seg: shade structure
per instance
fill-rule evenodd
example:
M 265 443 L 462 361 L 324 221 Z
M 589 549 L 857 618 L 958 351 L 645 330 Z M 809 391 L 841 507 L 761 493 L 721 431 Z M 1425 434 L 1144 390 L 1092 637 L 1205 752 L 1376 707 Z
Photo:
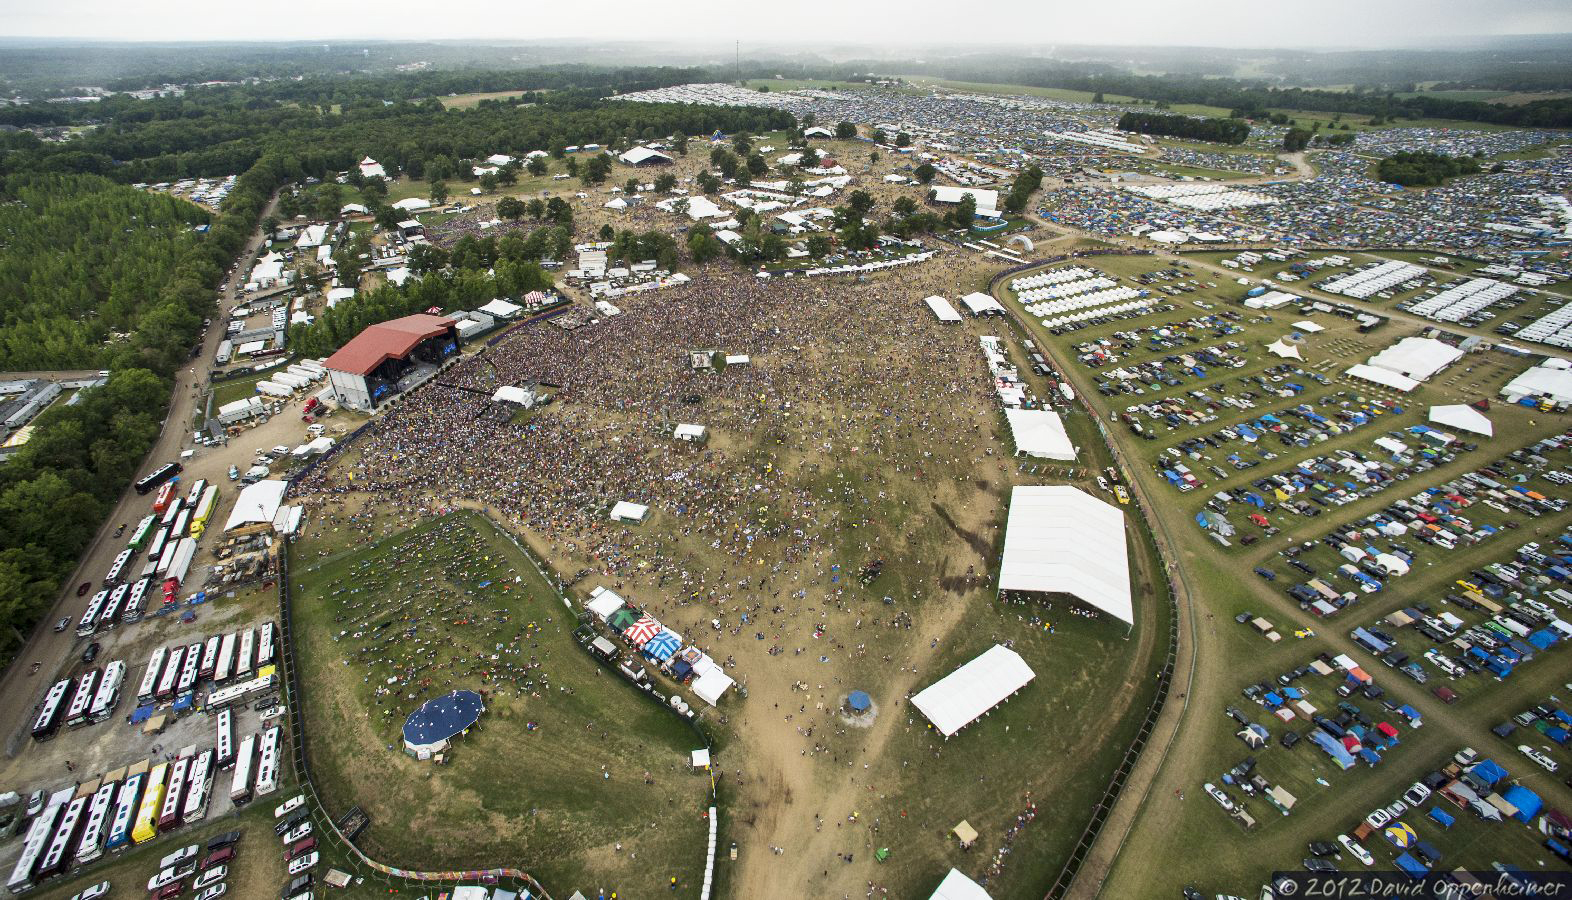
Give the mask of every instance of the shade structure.
M 681 639 L 677 634 L 667 629 L 664 629 L 645 643 L 641 649 L 647 655 L 653 659 L 660 661 L 666 660 L 676 653 L 681 644 Z
M 1005 412 L 1018 453 L 1038 458 L 1070 461 L 1076 458 L 1075 449 L 1058 414 L 1052 410 L 1007 408 Z
M 483 700 L 478 693 L 468 690 L 459 690 L 427 701 L 409 715 L 403 727 L 403 737 L 406 750 L 415 754 L 437 752 L 444 748 L 452 737 L 460 734 L 476 722 L 485 709 Z
M 911 702 L 948 738 L 1002 702 L 1034 678 L 1035 674 L 1028 664 L 1014 651 L 1002 645 L 994 646 L 914 696 Z
M 662 627 L 658 621 L 645 614 L 623 632 L 623 636 L 629 643 L 638 648 L 642 648 L 645 644 L 661 632 Z
M 1457 405 L 1431 406 L 1428 413 L 1429 421 L 1455 429 L 1493 437 L 1493 425 L 1487 417 L 1471 406 L 1459 404 Z
M 638 613 L 625 606 L 611 613 L 606 623 L 620 634 L 625 632 L 639 620 Z
M 995 298 L 988 294 L 979 292 L 973 292 L 962 297 L 961 301 L 973 315 L 981 315 L 989 313 L 1001 314 L 1005 312 L 1004 308 Z
M 735 683 L 719 666 L 713 666 L 705 671 L 696 678 L 692 684 L 692 691 L 711 706 L 716 706 L 723 693 Z
M 1279 357 L 1300 360 L 1304 359 L 1298 347 L 1288 343 L 1282 338 L 1267 346 L 1268 351 Z
M 851 692 L 848 696 L 847 703 L 849 708 L 855 712 L 863 712 L 869 709 L 871 705 L 871 698 L 866 692 L 859 690 Z
M 924 301 L 940 322 L 951 323 L 958 323 L 963 320 L 946 298 L 938 296 L 929 296 Z
M 625 606 L 625 601 L 618 595 L 610 590 L 599 586 L 591 595 L 590 599 L 585 604 L 587 609 L 603 620 L 608 620 L 612 615 Z
M 1121 510 L 1070 486 L 1023 486 L 1013 489 L 999 580 L 999 589 L 1063 594 L 1133 625 L 1133 607 L 1125 533 L 1125 519 Z
M 951 868 L 936 890 L 930 896 L 929 900 L 991 900 L 991 896 L 977 883 L 956 869 Z
M 619 501 L 613 507 L 610 513 L 610 518 L 616 521 L 634 523 L 640 523 L 647 517 L 649 506 L 625 501 Z
M 1350 377 L 1384 386 L 1406 393 L 1411 391 L 1418 387 L 1420 382 L 1399 373 L 1387 369 L 1361 363 L 1350 366 L 1344 373 Z
M 287 482 L 280 480 L 261 480 L 243 488 L 237 498 L 224 527 L 225 531 L 252 524 L 271 523 L 274 519 L 288 486 Z

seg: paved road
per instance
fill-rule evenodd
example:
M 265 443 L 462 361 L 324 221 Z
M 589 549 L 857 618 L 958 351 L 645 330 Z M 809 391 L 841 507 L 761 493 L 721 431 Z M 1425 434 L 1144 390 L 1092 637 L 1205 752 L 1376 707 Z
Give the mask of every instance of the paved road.
M 0 681 L 0 736 L 4 736 L 6 756 L 14 756 L 25 743 L 33 712 L 56 671 L 64 667 L 68 658 L 79 650 L 73 626 L 56 634 L 51 625 L 62 616 L 79 617 L 87 601 L 77 598 L 75 587 L 85 580 L 96 586 L 124 545 L 113 536 L 118 524 L 134 524 L 145 512 L 148 501 L 129 485 L 62 590 L 53 608 L 45 615 Z M 203 337 L 202 351 L 190 365 L 176 373 L 167 417 L 158 438 L 138 472 L 145 473 L 157 464 L 174 459 L 193 442 L 190 423 L 207 378 L 214 353 L 223 337 L 225 314 L 236 305 L 239 279 L 233 278 L 219 299 L 221 311 Z M 247 260 L 260 248 L 263 236 L 258 229 L 239 258 Z M 276 195 L 263 214 L 264 218 L 277 210 Z M 28 674 L 33 662 L 43 663 L 37 675 Z

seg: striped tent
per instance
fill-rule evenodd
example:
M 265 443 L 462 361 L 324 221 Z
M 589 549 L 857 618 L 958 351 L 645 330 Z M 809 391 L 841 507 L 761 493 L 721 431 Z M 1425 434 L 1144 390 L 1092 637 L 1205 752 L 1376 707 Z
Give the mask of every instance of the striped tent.
M 625 606 L 610 614 L 607 620 L 608 625 L 620 634 L 624 632 L 639 620 L 638 613 Z
M 668 659 L 677 651 L 681 644 L 680 636 L 668 629 L 664 629 L 643 646 L 643 652 L 653 659 L 661 662 Z
M 662 627 L 658 621 L 648 615 L 644 615 L 623 632 L 623 637 L 636 648 L 640 648 L 661 632 Z

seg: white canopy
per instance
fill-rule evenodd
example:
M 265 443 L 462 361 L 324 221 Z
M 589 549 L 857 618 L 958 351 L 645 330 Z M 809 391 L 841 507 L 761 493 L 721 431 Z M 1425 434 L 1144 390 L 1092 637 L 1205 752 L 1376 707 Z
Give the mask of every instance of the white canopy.
M 280 480 L 262 480 L 249 485 L 242 489 L 237 498 L 224 527 L 225 531 L 252 524 L 273 522 L 287 487 L 287 482 Z
M 1326 330 L 1322 325 L 1306 320 L 1292 323 L 1292 327 L 1298 330 L 1308 333 L 1316 333 Z
M 1086 604 L 1133 625 L 1133 607 L 1125 534 L 1125 519 L 1121 510 L 1071 486 L 1017 486 L 1012 493 L 999 581 L 999 589 L 1069 594 Z
M 602 586 L 592 591 L 590 598 L 585 604 L 586 608 L 603 620 L 607 618 L 619 609 L 626 605 L 624 600 L 614 592 Z
M 1431 406 L 1428 415 L 1429 421 L 1452 428 L 1493 437 L 1493 425 L 1487 417 L 1473 407 L 1459 404 L 1459 405 Z
M 956 869 L 952 868 L 928 900 L 992 900 L 991 896 L 977 883 Z
M 1515 378 L 1502 389 L 1502 395 L 1513 403 L 1525 397 L 1547 396 L 1555 403 L 1572 403 L 1572 369 L 1567 368 L 1565 361 L 1550 357 L 1543 363 L 1528 370 Z
M 712 706 L 717 706 L 720 697 L 735 683 L 718 665 L 700 674 L 691 684 L 691 688 L 696 695 Z
M 602 205 L 606 208 L 619 210 L 626 209 L 629 205 L 620 197 L 618 197 Z
M 914 696 L 911 701 L 946 737 L 951 736 L 1005 700 L 1032 680 L 1036 674 L 1015 651 L 997 644 Z
M 523 307 L 501 299 L 495 299 L 480 307 L 478 311 L 483 312 L 496 318 L 509 319 L 521 312 Z
M 1004 308 L 995 298 L 988 294 L 980 292 L 973 292 L 962 297 L 961 300 L 974 315 L 980 315 L 986 312 L 1004 313 Z
M 1389 370 L 1419 381 L 1426 380 L 1464 355 L 1462 350 L 1433 338 L 1406 337 L 1367 360 L 1371 366 Z
M 679 423 L 674 430 L 674 437 L 677 439 L 693 441 L 699 441 L 703 440 L 706 434 L 706 429 L 704 426 L 695 424 Z
M 1281 338 L 1266 347 L 1268 351 L 1279 357 L 1299 360 L 1303 359 L 1299 348 L 1295 345 L 1287 343 Z
M 495 391 L 492 397 L 493 402 L 506 402 L 521 405 L 529 405 L 532 399 L 530 393 L 520 386 L 502 386 Z
M 642 522 L 648 513 L 649 507 L 645 505 L 633 503 L 626 501 L 619 501 L 612 508 L 610 516 L 614 521 L 635 522 Z
M 946 298 L 938 296 L 929 296 L 924 301 L 940 322 L 949 323 L 958 323 L 962 321 L 961 317 Z
M 1420 382 L 1391 370 L 1361 363 L 1350 366 L 1344 373 L 1350 377 L 1379 384 L 1405 393 L 1413 390 L 1419 386 Z
M 398 201 L 391 204 L 392 207 L 406 211 L 415 211 L 429 209 L 432 205 L 427 199 L 416 197 L 410 197 Z
M 1184 243 L 1190 238 L 1185 232 L 1164 230 L 1151 232 L 1145 236 L 1154 241 L 1163 243 L 1176 244 Z
M 1076 453 L 1058 414 L 1050 410 L 1006 408 L 1005 412 L 1017 451 L 1033 457 L 1068 461 L 1076 459 Z

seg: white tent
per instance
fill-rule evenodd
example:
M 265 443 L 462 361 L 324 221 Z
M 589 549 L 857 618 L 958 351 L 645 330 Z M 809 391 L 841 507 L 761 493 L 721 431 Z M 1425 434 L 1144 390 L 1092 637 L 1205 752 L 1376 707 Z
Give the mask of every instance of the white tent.
M 1178 244 L 1183 243 L 1190 238 L 1185 232 L 1164 230 L 1162 231 L 1153 231 L 1145 236 L 1154 241 L 1171 244 Z
M 1028 664 L 1013 650 L 997 644 L 912 697 L 911 703 L 927 717 L 942 734 L 948 738 L 999 704 L 1033 680 L 1035 674 Z
M 977 883 L 953 867 L 928 900 L 992 900 L 991 896 Z
M 618 210 L 623 210 L 628 208 L 627 202 L 620 197 L 618 197 L 604 204 L 603 203 L 604 208 Z
M 1493 436 L 1493 425 L 1487 417 L 1471 406 L 1459 405 L 1431 406 L 1428 413 L 1429 421 L 1451 428 L 1487 436 Z
M 1279 339 L 1266 347 L 1267 350 L 1278 357 L 1302 360 L 1303 358 L 1298 347 L 1288 343 L 1282 339 Z
M 610 514 L 611 520 L 628 523 L 642 523 L 647 515 L 650 508 L 646 505 L 638 504 L 625 501 L 619 501 L 613 507 Z
M 716 706 L 721 697 L 734 683 L 733 679 L 726 675 L 722 669 L 716 666 L 700 674 L 691 684 L 691 688 L 696 695 L 712 706 Z
M 707 431 L 704 426 L 695 424 L 679 423 L 676 427 L 673 435 L 676 439 L 694 442 L 701 442 L 705 439 Z
M 523 307 L 501 299 L 495 299 L 480 307 L 478 311 L 485 313 L 495 318 L 510 319 L 522 311 Z
M 963 319 L 946 298 L 938 296 L 929 296 L 924 301 L 935 315 L 942 323 L 959 323 Z
M 1407 574 L 1410 569 L 1409 564 L 1399 557 L 1393 554 L 1384 553 L 1375 556 L 1375 563 L 1380 566 L 1390 575 L 1398 576 Z
M 591 594 L 590 599 L 584 604 L 587 609 L 603 620 L 607 618 L 619 609 L 626 605 L 624 600 L 616 593 L 604 587 L 597 587 Z
M 974 316 L 978 316 L 988 313 L 1004 314 L 1004 308 L 995 298 L 988 294 L 979 292 L 974 292 L 961 297 L 962 301 Z
M 1133 607 L 1125 533 L 1125 519 L 1121 510 L 1070 486 L 1018 486 L 1012 492 L 998 589 L 1069 594 L 1087 605 L 1133 625 Z
M 619 156 L 619 160 L 625 164 L 636 166 L 649 162 L 669 163 L 673 161 L 671 157 L 665 154 L 647 147 L 635 146 Z
M 1351 366 L 1344 372 L 1349 377 L 1374 383 L 1406 393 L 1411 391 L 1418 387 L 1420 382 L 1399 373 L 1387 369 L 1360 363 Z
M 1070 461 L 1076 459 L 1076 453 L 1058 414 L 1052 410 L 1006 408 L 1005 413 L 1011 430 L 1017 453 L 1039 458 Z
M 1515 378 L 1502 389 L 1502 396 L 1514 403 L 1525 397 L 1547 396 L 1555 403 L 1572 403 L 1572 368 L 1568 368 L 1565 361 L 1550 357 L 1543 363 L 1528 370 Z
M 1306 320 L 1292 323 L 1292 327 L 1298 330 L 1308 333 L 1316 333 L 1326 330 L 1322 325 Z
M 1465 355 L 1462 350 L 1433 338 L 1407 337 L 1368 359 L 1369 365 L 1398 373 L 1418 381 L 1424 381 Z
M 502 386 L 495 391 L 491 399 L 495 402 L 503 402 L 516 404 L 527 408 L 533 405 L 533 395 L 524 388 L 516 386 Z
M 224 527 L 225 531 L 252 524 L 273 522 L 288 485 L 284 480 L 262 480 L 249 485 L 242 489 L 237 498 Z
M 431 208 L 431 204 L 427 199 L 416 197 L 410 197 L 392 203 L 391 206 L 400 210 L 414 212 Z

